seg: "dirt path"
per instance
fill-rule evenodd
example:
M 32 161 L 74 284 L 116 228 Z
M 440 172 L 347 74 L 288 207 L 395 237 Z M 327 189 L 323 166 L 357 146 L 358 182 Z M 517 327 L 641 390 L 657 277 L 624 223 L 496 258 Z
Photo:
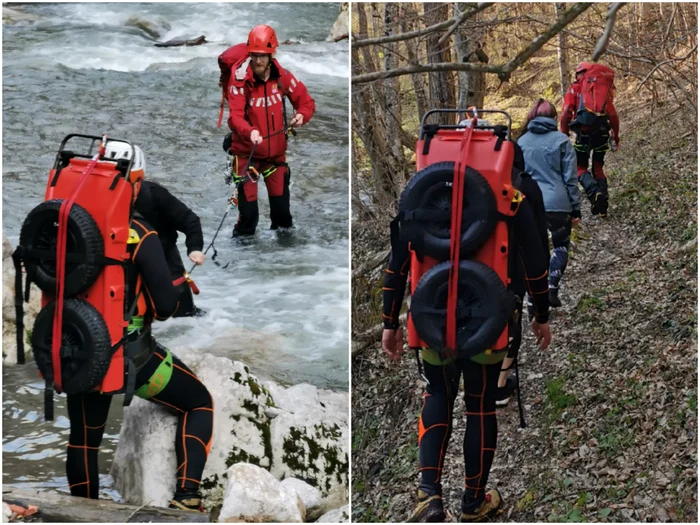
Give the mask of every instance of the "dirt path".
M 488 485 L 499 487 L 506 501 L 500 521 L 697 521 L 697 348 L 696 339 L 697 272 L 696 183 L 697 166 L 693 143 L 668 142 L 657 147 L 667 170 L 659 171 L 650 168 L 651 154 L 643 149 L 646 134 L 641 128 L 638 136 L 630 137 L 625 155 L 618 154 L 610 160 L 611 212 L 608 220 L 594 219 L 585 209 L 581 228 L 575 233 L 573 252 L 561 288 L 563 306 L 552 314 L 553 345 L 545 353 L 534 348 L 531 335 L 525 338 L 520 357 L 523 400 L 528 427 L 520 430 L 516 401 L 499 414 L 499 442 Z M 353 520 L 404 522 L 413 508 L 417 476 L 417 418 L 423 386 L 417 376 L 415 356 L 406 354 L 399 365 L 389 364 L 374 347 L 353 359 Z M 463 476 L 462 440 L 465 424 L 463 400 L 459 396 L 455 410 L 455 429 L 447 455 L 444 489 L 447 507 L 458 516 Z

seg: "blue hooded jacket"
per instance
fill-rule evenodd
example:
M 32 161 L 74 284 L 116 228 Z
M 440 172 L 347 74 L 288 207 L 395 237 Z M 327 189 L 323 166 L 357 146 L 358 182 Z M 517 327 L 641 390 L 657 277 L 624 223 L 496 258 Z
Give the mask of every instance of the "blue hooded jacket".
M 581 208 L 581 201 L 577 178 L 576 156 L 572 145 L 568 137 L 557 130 L 557 122 L 553 118 L 538 116 L 528 124 L 527 132 L 517 141 L 523 151 L 526 170 L 538 184 L 542 193 L 546 212 L 565 212 L 570 213 Z

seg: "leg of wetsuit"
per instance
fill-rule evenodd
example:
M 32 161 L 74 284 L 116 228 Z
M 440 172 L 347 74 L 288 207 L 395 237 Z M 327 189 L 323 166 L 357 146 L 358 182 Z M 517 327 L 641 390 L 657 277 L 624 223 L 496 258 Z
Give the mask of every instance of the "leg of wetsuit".
M 588 171 L 591 147 L 590 146 L 590 136 L 578 133 L 574 144 L 574 149 L 576 153 L 577 163 L 577 172 L 580 179 L 582 173 Z
M 70 424 L 70 434 L 67 452 L 66 469 L 71 495 L 86 498 L 98 499 L 99 491 L 98 452 L 104 432 L 112 397 L 95 391 L 85 394 L 67 395 L 67 405 Z
M 290 182 L 290 172 L 287 166 L 279 166 L 265 181 L 269 195 L 271 224 L 270 229 L 275 230 L 279 228 L 291 228 L 293 225 L 292 217 L 290 211 L 290 192 L 289 188 Z
M 178 467 L 177 476 L 176 493 L 190 494 L 197 493 L 208 454 L 210 450 L 213 430 L 213 402 L 210 394 L 204 384 L 173 354 L 171 378 L 158 393 L 148 399 L 153 402 L 166 407 L 179 416 L 175 447 Z M 137 374 L 137 388 L 149 383 L 156 370 L 166 358 L 168 350 L 156 342 L 156 352 Z
M 462 512 L 471 513 L 485 499 L 485 491 L 492 462 L 495 454 L 497 438 L 496 395 L 498 378 L 501 368 L 501 363 L 489 365 L 481 365 L 469 360 L 465 360 L 463 368 L 464 374 L 465 396 L 467 423 L 463 447 L 465 460 L 465 490 L 462 501 Z
M 234 228 L 233 236 L 244 235 L 254 235 L 258 223 L 259 213 L 257 198 L 257 184 L 247 179 L 245 181 L 238 184 L 238 209 L 239 213 L 238 220 Z
M 423 361 L 424 371 L 429 383 L 423 396 L 423 405 L 419 419 L 419 468 L 421 479 L 419 488 L 430 495 L 441 494 L 441 480 L 445 457 L 452 430 L 452 412 L 459 386 L 461 365 L 451 365 L 437 366 Z
M 195 308 L 192 290 L 186 281 L 177 286 L 179 293 L 179 300 L 178 307 L 175 313 L 171 317 L 182 317 L 194 315 Z M 165 254 L 173 281 L 182 277 L 186 271 L 179 251 L 176 244 L 169 244 L 165 249 Z
M 567 266 L 572 224 L 570 214 L 562 212 L 547 212 L 547 227 L 552 236 L 553 251 L 550 260 L 549 283 L 550 288 L 558 288 L 561 279 Z

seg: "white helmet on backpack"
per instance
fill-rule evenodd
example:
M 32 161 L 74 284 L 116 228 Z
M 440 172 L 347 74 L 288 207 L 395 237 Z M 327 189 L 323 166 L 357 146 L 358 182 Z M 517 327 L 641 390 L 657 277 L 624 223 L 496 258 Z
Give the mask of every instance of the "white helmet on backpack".
M 132 151 L 132 146 L 124 142 L 114 141 L 109 141 L 106 146 L 103 158 L 107 160 L 112 160 L 116 161 L 120 159 L 126 159 L 131 160 L 133 151 L 134 157 L 129 177 L 129 181 L 133 184 L 138 181 L 142 180 L 145 176 L 146 163 L 144 154 L 139 146 L 133 145 Z

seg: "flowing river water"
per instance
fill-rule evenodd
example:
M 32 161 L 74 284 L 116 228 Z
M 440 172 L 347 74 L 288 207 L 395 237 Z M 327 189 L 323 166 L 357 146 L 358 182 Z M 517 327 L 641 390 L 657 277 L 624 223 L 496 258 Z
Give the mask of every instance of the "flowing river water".
M 217 56 L 231 45 L 243 42 L 252 26 L 264 23 L 275 27 L 280 41 L 291 40 L 299 44 L 280 46 L 277 59 L 306 84 L 318 107 L 311 122 L 290 139 L 287 160 L 292 170 L 291 202 L 296 228 L 292 238 L 280 238 L 268 228 L 269 207 L 263 185 L 259 191 L 261 218 L 256 237 L 242 241 L 229 239 L 237 212 L 231 211 L 216 241 L 218 260 L 229 265 L 224 269 L 209 262 L 192 274 L 202 292 L 195 302 L 209 312 L 205 318 L 171 320 L 155 325 L 156 338 L 176 352 L 179 346 L 194 347 L 245 362 L 256 376 L 286 384 L 307 382 L 323 388 L 348 389 L 349 293 L 348 246 L 348 44 L 324 42 L 339 10 L 339 4 L 214 4 L 210 3 L 84 4 L 24 4 L 17 8 L 34 19 L 3 25 L 3 172 L 2 176 L 3 234 L 16 246 L 23 217 L 43 199 L 47 177 L 61 139 L 68 133 L 107 134 L 141 145 L 147 159 L 147 177 L 164 185 L 200 215 L 207 247 L 222 218 L 231 189 L 223 181 L 225 155 L 220 145 L 227 129 L 216 127 L 220 98 Z M 56 421 L 43 422 L 43 385 L 32 362 L 24 366 L 3 366 L 3 485 L 67 491 L 64 465 L 68 428 L 64 396 L 56 397 Z M 101 472 L 108 472 L 122 414 L 121 396 L 113 403 L 101 457 Z M 205 35 L 209 44 L 193 47 L 154 47 L 154 38 L 141 28 L 149 24 L 160 32 L 158 40 Z M 103 474 L 103 495 L 116 497 L 108 474 Z M 178 240 L 185 261 L 184 238 Z

